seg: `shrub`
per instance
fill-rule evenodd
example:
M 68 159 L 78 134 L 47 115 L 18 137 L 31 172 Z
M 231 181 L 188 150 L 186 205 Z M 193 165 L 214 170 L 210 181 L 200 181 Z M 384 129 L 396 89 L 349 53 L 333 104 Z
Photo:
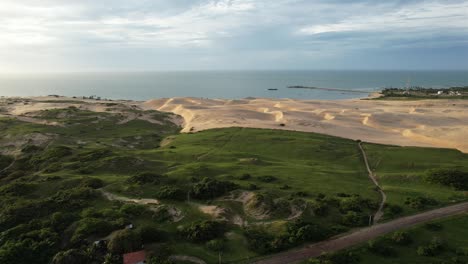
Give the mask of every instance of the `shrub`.
M 114 254 L 122 254 L 134 251 L 141 249 L 142 245 L 141 237 L 138 232 L 133 231 L 129 229 L 124 229 L 126 230 L 121 230 L 116 232 L 110 240 L 108 244 L 108 250 Z
M 218 221 L 204 221 L 200 222 L 196 222 L 186 227 L 182 228 L 181 232 L 182 236 L 191 241 L 196 242 L 203 242 L 217 238 L 223 235 L 226 229 L 226 224 Z
M 247 180 L 251 178 L 251 175 L 247 173 L 242 175 L 239 177 L 239 180 Z
M 0 193 L 1 195 L 20 196 L 30 193 L 36 189 L 37 185 L 35 184 L 26 183 L 18 182 L 14 182 L 0 187 Z
M 191 196 L 198 199 L 212 199 L 222 195 L 234 189 L 238 188 L 238 185 L 228 181 L 220 181 L 213 179 L 205 177 L 199 182 L 195 184 L 192 188 L 190 192 Z
M 82 187 L 94 189 L 98 189 L 103 187 L 104 186 L 104 182 L 101 179 L 89 177 L 88 177 L 81 179 L 81 182 L 79 186 Z
M 418 196 L 420 197 L 411 198 L 413 197 L 407 197 L 405 201 L 405 204 L 415 209 L 424 209 L 430 206 L 437 205 L 437 201 L 431 198 Z
M 342 218 L 342 224 L 346 225 L 344 226 L 349 226 L 354 227 L 363 226 L 368 224 L 368 216 L 363 214 L 360 214 L 356 212 L 352 211 L 348 211 Z
M 244 230 L 244 234 L 247 240 L 247 245 L 250 250 L 263 254 L 269 253 L 273 252 L 273 248 L 271 242 L 274 238 L 274 236 L 260 228 L 256 227 L 249 227 Z
M 456 169 L 439 169 L 437 170 L 433 170 L 429 171 L 425 177 L 425 180 L 430 183 L 439 184 L 452 187 L 459 190 L 468 190 L 468 172 L 461 171 Z
M 170 186 L 164 186 L 160 188 L 160 190 L 156 193 L 156 197 L 160 199 L 169 199 L 182 201 L 186 199 L 186 191 L 183 190 L 179 188 Z
M 69 250 L 60 252 L 55 255 L 52 261 L 52 264 L 85 264 L 90 263 L 90 260 L 85 252 L 79 249 L 71 249 Z
M 443 243 L 439 238 L 435 237 L 434 237 L 428 245 L 424 246 L 419 246 L 417 249 L 417 254 L 423 256 L 435 256 L 439 254 L 443 249 Z
M 208 249 L 214 251 L 219 252 L 224 250 L 226 246 L 225 241 L 222 239 L 214 239 L 209 241 L 205 244 Z
M 386 212 L 384 213 L 391 215 L 391 216 L 395 216 L 401 214 L 403 212 L 403 208 L 402 207 L 398 205 L 386 204 L 385 207 Z
M 427 229 L 431 231 L 439 231 L 443 229 L 443 226 L 439 223 L 427 223 L 423 226 Z
M 392 257 L 396 256 L 396 252 L 393 247 L 390 246 L 385 243 L 385 240 L 381 239 L 377 240 L 372 240 L 368 242 L 368 250 L 373 253 L 376 254 L 387 257 Z
M 161 181 L 162 176 L 161 175 L 149 172 L 144 172 L 130 177 L 127 181 L 128 183 L 143 184 L 159 184 Z
M 125 204 L 123 205 L 122 205 L 119 211 L 123 214 L 130 217 L 136 217 L 142 215 L 149 210 L 147 208 L 145 205 L 133 204 Z
M 360 257 L 356 254 L 352 252 L 348 252 L 344 251 L 346 252 L 339 252 L 327 254 L 321 256 L 317 259 L 312 259 L 308 262 L 310 263 L 317 264 L 352 264 L 359 263 L 360 261 Z
M 83 218 L 83 219 L 79 221 L 74 233 L 74 237 L 79 237 L 91 235 L 106 235 L 116 228 L 111 222 L 104 220 L 96 218 Z
M 412 241 L 411 237 L 409 236 L 408 232 L 402 231 L 397 231 L 391 235 L 391 240 L 397 244 L 400 245 L 407 245 L 411 243 Z
M 156 228 L 156 227 L 148 225 L 142 225 L 138 230 L 138 232 L 141 238 L 143 244 L 144 243 L 149 243 L 160 242 L 164 240 L 163 237 L 163 233 Z
M 277 178 L 273 176 L 259 176 L 258 178 L 260 181 L 268 183 L 273 182 L 277 180 Z

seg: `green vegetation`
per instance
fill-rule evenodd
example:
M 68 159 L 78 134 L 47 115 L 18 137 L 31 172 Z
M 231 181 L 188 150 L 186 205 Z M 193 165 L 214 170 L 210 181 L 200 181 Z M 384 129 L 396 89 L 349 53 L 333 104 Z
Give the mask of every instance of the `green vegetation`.
M 386 88 L 381 91 L 382 96 L 374 99 L 381 100 L 409 100 L 432 99 L 468 99 L 468 85 L 463 87 L 437 88 L 412 87 L 408 88 Z
M 122 113 L 105 112 L 97 113 L 72 107 L 32 113 L 35 118 L 58 122 L 59 126 L 40 125 L 7 118 L 0 118 L 0 263 L 119 263 L 122 253 L 145 247 L 154 260 L 164 262 L 170 254 L 196 256 L 210 263 L 217 263 L 220 253 L 224 261 L 236 262 L 320 240 L 368 224 L 368 220 L 378 207 L 380 196 L 369 179 L 356 141 L 317 134 L 274 130 L 233 128 L 212 130 L 191 134 L 178 134 L 179 127 L 170 122 L 168 114 L 124 108 Z M 388 198 L 384 216 L 388 219 L 467 199 L 465 190 L 468 155 L 453 150 L 393 147 L 364 143 L 366 152 Z M 412 235 L 401 233 L 391 238 L 396 248 L 416 240 Z M 420 252 L 438 255 L 439 249 L 428 241 Z M 139 119 L 127 120 L 126 114 L 151 117 L 158 122 L 150 122 Z M 355 259 L 354 255 L 328 255 L 332 259 Z M 380 252 L 380 245 L 375 243 L 375 252 Z M 120 105 L 108 105 L 110 110 Z M 160 256 L 161 246 L 165 253 Z
M 442 263 L 455 264 L 468 262 L 468 231 L 467 227 L 468 215 L 465 214 L 417 226 L 403 231 L 398 231 L 384 236 L 352 249 L 328 254 L 316 259 L 311 259 L 306 263 L 331 263 L 335 264 L 348 263 L 360 263 L 364 264 L 379 263 L 385 264 L 396 263 Z M 434 229 L 429 226 L 437 226 L 440 228 Z

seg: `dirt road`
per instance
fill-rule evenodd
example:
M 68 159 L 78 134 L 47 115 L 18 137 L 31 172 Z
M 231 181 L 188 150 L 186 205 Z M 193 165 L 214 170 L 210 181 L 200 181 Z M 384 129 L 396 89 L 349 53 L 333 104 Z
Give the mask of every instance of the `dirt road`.
M 378 209 L 374 215 L 373 218 L 373 223 L 376 223 L 382 218 L 383 214 L 383 208 L 385 204 L 386 200 L 386 195 L 382 189 L 381 188 L 376 178 L 376 177 L 375 173 L 371 170 L 366 153 L 363 148 L 362 146 L 362 142 L 359 142 L 358 145 L 362 153 L 366 168 L 368 172 L 369 177 L 372 181 L 381 195 L 382 198 Z
M 361 229 L 350 233 L 321 242 L 313 244 L 297 249 L 273 255 L 268 258 L 254 262 L 257 264 L 275 264 L 296 263 L 314 257 L 318 257 L 323 253 L 341 250 L 367 241 L 390 232 L 409 227 L 421 223 L 427 222 L 436 219 L 468 212 L 468 202 L 458 204 L 425 212 L 410 216 L 401 218 L 388 222 Z

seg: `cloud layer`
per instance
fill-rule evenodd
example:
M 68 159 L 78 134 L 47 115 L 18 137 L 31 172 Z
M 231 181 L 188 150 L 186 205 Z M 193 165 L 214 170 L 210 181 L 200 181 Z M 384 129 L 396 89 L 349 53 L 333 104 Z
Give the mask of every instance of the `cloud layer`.
M 128 1 L 120 0 L 82 1 L 60 0 L 24 0 L 20 1 L 0 0 L 0 71 L 148 70 L 221 69 L 262 69 L 379 68 L 407 68 L 468 69 L 468 1 L 376 1 L 274 0 L 184 0 L 172 1 L 154 0 Z

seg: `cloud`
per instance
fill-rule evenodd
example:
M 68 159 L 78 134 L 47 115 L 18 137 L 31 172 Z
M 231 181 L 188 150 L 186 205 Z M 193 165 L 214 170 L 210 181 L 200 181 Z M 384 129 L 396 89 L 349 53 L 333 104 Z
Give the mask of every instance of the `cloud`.
M 0 0 L 0 69 L 31 67 L 33 61 L 41 60 L 43 67 L 72 69 L 89 68 L 88 62 L 101 68 L 136 68 L 142 65 L 147 68 L 163 68 L 169 65 L 177 70 L 190 64 L 190 68 L 209 67 L 217 69 L 221 67 L 265 67 L 276 63 L 285 67 L 299 65 L 325 66 L 324 59 L 341 60 L 372 49 L 384 52 L 396 49 L 433 48 L 439 50 L 462 47 L 467 44 L 468 26 L 468 1 L 457 1 L 417 0 L 407 1 L 331 0 L 181 0 L 176 1 L 158 0 L 129 1 L 125 0 L 83 0 L 79 1 L 57 0 Z

